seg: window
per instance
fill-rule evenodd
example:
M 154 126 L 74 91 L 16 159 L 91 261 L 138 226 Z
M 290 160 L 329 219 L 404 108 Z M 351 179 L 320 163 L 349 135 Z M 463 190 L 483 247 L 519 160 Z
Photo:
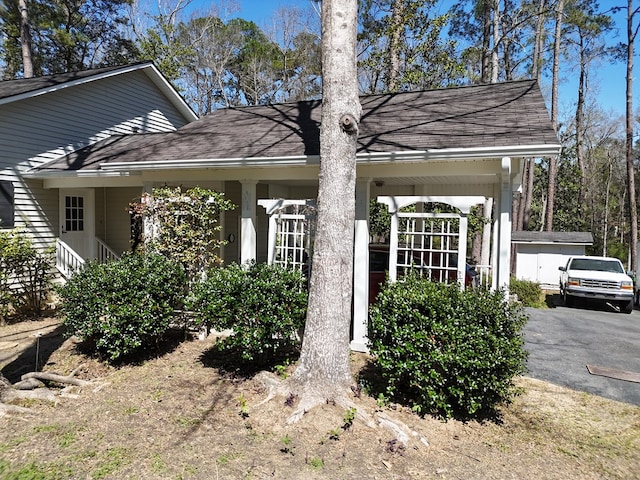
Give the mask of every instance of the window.
M 84 197 L 80 196 L 65 196 L 65 230 L 69 232 L 84 231 Z
M 0 180 L 0 228 L 14 228 L 14 192 L 13 183 L 10 181 Z

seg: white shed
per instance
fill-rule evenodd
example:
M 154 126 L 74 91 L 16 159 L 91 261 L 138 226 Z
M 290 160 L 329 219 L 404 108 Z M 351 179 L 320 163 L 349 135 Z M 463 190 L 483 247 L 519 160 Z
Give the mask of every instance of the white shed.
M 585 247 L 593 244 L 593 238 L 591 232 L 544 232 L 518 231 L 512 233 L 512 244 L 514 248 L 515 266 L 515 275 L 516 279 L 538 282 L 542 287 L 558 289 L 559 285 L 559 278 L 558 267 L 566 264 L 569 256 L 585 255 Z

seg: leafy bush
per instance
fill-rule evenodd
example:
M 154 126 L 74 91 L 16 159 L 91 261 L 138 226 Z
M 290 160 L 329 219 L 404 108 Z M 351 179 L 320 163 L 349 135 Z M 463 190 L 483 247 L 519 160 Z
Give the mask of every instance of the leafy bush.
M 522 328 L 527 320 L 520 306 L 506 303 L 503 293 L 481 289 L 461 291 L 457 286 L 431 282 L 410 274 L 403 281 L 386 285 L 380 293 L 376 304 L 372 306 L 370 316 L 369 345 L 386 387 L 385 396 L 410 403 L 415 411 L 422 414 L 433 413 L 444 417 L 482 415 L 492 413 L 498 404 L 509 399 L 516 392 L 511 378 L 524 372 L 527 353 L 523 348 Z
M 165 187 L 154 188 L 151 195 L 146 194 L 137 202 L 130 203 L 130 212 L 136 220 L 142 222 L 143 216 L 152 228 L 152 235 L 145 240 L 144 250 L 162 254 L 181 263 L 191 281 L 201 278 L 203 272 L 222 263 L 222 259 L 218 255 L 221 246 L 228 242 L 219 238 L 221 229 L 220 218 L 225 211 L 237 208 L 234 204 L 225 198 L 223 193 L 200 187 L 193 187 L 183 191 L 181 187 Z
M 275 359 L 275 355 L 299 343 L 299 334 L 304 324 L 307 305 L 306 281 L 300 272 L 263 264 L 254 264 L 243 266 L 232 264 L 223 268 L 215 268 L 209 271 L 207 279 L 201 283 L 194 285 L 189 307 L 196 315 L 200 323 L 220 331 L 232 329 L 234 333 L 217 344 L 221 350 L 238 350 L 244 361 L 251 361 L 263 364 Z
M 511 277 L 510 282 L 510 293 L 517 295 L 517 299 L 526 307 L 531 307 L 540 308 L 544 303 L 543 293 L 539 284 L 535 282 L 524 280 L 519 280 Z
M 62 302 L 60 313 L 70 333 L 94 344 L 96 352 L 111 361 L 119 360 L 126 356 L 157 344 L 168 329 L 174 316 L 174 310 L 180 307 L 185 294 L 186 276 L 180 265 L 156 254 L 127 254 L 119 260 L 106 263 L 89 262 L 82 271 L 76 274 L 63 286 L 58 289 Z
M 19 229 L 13 229 L 0 231 L 0 319 L 7 315 L 11 308 L 37 314 L 41 312 L 50 291 L 53 265 L 53 259 L 50 252 L 39 249 L 34 246 L 31 237 Z

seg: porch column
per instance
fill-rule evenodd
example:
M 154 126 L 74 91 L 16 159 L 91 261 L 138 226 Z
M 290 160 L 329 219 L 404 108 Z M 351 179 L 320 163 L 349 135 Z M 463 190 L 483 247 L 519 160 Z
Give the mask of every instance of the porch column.
M 353 297 L 353 338 L 351 342 L 351 350 L 368 353 L 367 340 L 369 286 L 369 230 L 368 226 L 369 214 L 370 179 L 357 179 L 356 184 L 356 197 L 354 243 Z
M 493 205 L 493 199 L 494 198 L 490 197 L 485 200 L 483 212 L 483 216 L 486 223 L 484 224 L 483 228 L 482 239 L 481 256 L 480 263 L 483 265 L 490 265 L 490 256 L 491 234 L 492 229 L 491 224 Z
M 497 259 L 496 263 L 497 269 L 494 274 L 495 280 L 495 287 L 504 289 L 508 296 L 510 273 L 511 237 L 512 184 L 511 177 L 511 157 L 502 157 L 502 165 L 500 194 L 499 209 L 499 229 Z
M 256 213 L 257 199 L 257 180 L 241 180 L 242 195 L 241 216 L 240 241 L 240 258 L 241 264 L 256 260 L 257 252 L 257 236 L 256 231 L 257 217 Z

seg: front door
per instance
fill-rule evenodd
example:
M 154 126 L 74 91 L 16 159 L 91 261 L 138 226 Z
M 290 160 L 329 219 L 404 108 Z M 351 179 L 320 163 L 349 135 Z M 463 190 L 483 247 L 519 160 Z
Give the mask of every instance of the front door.
M 93 246 L 94 242 L 94 191 L 90 189 L 61 189 L 59 197 L 60 221 L 59 231 L 60 239 L 70 247 L 84 259 L 94 258 L 95 254 Z

